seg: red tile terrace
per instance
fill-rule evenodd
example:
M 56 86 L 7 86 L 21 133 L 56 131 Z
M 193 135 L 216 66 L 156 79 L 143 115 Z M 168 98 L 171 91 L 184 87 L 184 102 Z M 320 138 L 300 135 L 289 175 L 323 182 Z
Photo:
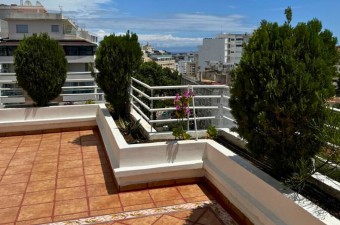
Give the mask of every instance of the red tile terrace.
M 48 223 L 61 224 L 183 224 L 292 224 L 324 224 L 236 162 L 240 159 L 223 147 L 210 140 L 188 141 L 169 143 L 161 143 L 141 144 L 130 146 L 123 139 L 104 105 L 87 105 L 83 106 L 66 106 L 26 109 L 4 109 L 0 111 L 0 224 L 44 224 Z

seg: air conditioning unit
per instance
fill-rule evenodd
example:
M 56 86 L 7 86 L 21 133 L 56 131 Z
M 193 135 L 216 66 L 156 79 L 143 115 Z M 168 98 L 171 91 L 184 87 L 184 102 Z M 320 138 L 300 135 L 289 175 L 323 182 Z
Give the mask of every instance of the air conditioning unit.
M 4 64 L 2 65 L 3 69 L 7 69 L 8 71 L 9 67 L 9 64 Z
M 9 72 L 8 69 L 2 69 L 3 74 L 4 73 L 8 73 Z

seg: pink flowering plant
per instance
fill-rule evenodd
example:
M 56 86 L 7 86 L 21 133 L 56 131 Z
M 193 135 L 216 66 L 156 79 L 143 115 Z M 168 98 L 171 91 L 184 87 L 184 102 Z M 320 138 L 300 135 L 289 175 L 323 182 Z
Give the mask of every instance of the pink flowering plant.
M 190 90 L 183 92 L 182 95 L 176 94 L 175 101 L 174 99 L 174 103 L 176 110 L 177 124 L 177 125 L 173 130 L 173 135 L 174 135 L 176 139 L 181 139 L 183 140 L 188 139 L 191 137 L 186 131 L 184 128 L 185 123 L 184 122 L 184 118 L 190 116 L 190 110 L 189 106 L 193 96 L 193 92 Z

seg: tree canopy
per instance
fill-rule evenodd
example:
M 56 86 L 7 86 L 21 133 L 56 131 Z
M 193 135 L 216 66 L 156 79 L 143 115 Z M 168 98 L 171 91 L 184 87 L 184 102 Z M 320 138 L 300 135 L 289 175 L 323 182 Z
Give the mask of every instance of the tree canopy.
M 26 37 L 22 40 L 14 53 L 14 63 L 16 75 L 19 86 L 23 88 L 32 99 L 38 106 L 46 106 L 49 101 L 57 97 L 61 93 L 63 85 L 66 79 L 67 65 L 67 61 L 65 57 L 65 53 L 63 49 L 56 40 L 51 39 L 45 32 L 43 34 Z
M 126 117 L 130 111 L 129 92 L 130 88 L 131 76 L 136 72 L 142 61 L 142 54 L 140 46 L 138 42 L 138 37 L 135 33 L 131 33 L 128 31 L 125 35 L 117 36 L 114 34 L 107 36 L 101 41 L 97 49 L 96 54 L 95 65 L 99 72 L 94 75 L 98 86 L 104 91 L 106 100 L 113 106 L 115 115 L 123 117 Z
M 244 51 L 239 66 L 232 72 L 233 80 L 230 103 L 231 111 L 237 122 L 236 130 L 248 143 L 248 149 L 256 155 L 268 158 L 277 174 L 284 177 L 295 171 L 299 160 L 310 160 L 320 149 L 322 142 L 319 137 L 323 130 L 326 117 L 325 107 L 327 99 L 334 95 L 334 88 L 332 84 L 332 77 L 336 76 L 336 71 L 334 66 L 338 61 L 339 57 L 336 47 L 337 40 L 329 30 L 323 30 L 320 20 L 314 19 L 306 23 L 298 23 L 295 27 L 291 25 L 292 15 L 291 9 L 287 8 L 285 12 L 287 21 L 282 25 L 265 21 L 261 21 L 261 26 L 254 32 L 248 44 L 244 46 Z
M 155 62 L 144 62 L 140 67 L 138 71 L 134 76 L 137 79 L 151 86 L 166 86 L 181 85 L 181 77 L 177 71 L 173 71 L 168 68 L 163 68 Z M 173 96 L 179 91 L 172 89 L 166 90 L 155 90 L 154 95 L 165 96 Z M 160 108 L 174 104 L 172 99 L 168 101 L 156 101 L 154 107 Z M 145 101 L 147 100 L 143 99 Z
M 151 86 L 160 86 L 179 85 L 181 82 L 181 77 L 178 73 L 177 71 L 172 71 L 171 69 L 167 68 L 163 68 L 155 62 L 151 61 L 153 62 L 144 62 L 140 67 L 138 71 L 134 76 L 137 79 Z

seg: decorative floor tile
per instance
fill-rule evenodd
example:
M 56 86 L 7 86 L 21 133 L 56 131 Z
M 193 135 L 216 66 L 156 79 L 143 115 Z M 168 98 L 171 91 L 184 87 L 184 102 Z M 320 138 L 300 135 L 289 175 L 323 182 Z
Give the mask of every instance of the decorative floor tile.
M 155 208 L 112 214 L 67 221 L 51 223 L 48 225 L 72 225 L 81 224 L 85 225 L 106 223 L 108 224 L 116 222 L 124 224 L 139 224 L 137 225 L 146 224 L 169 224 L 173 225 L 180 224 L 191 224 L 198 220 L 200 224 L 233 225 L 238 225 L 227 212 L 215 201 L 204 201 L 202 202 L 181 204 L 179 205 Z M 198 213 L 195 212 L 197 209 Z

